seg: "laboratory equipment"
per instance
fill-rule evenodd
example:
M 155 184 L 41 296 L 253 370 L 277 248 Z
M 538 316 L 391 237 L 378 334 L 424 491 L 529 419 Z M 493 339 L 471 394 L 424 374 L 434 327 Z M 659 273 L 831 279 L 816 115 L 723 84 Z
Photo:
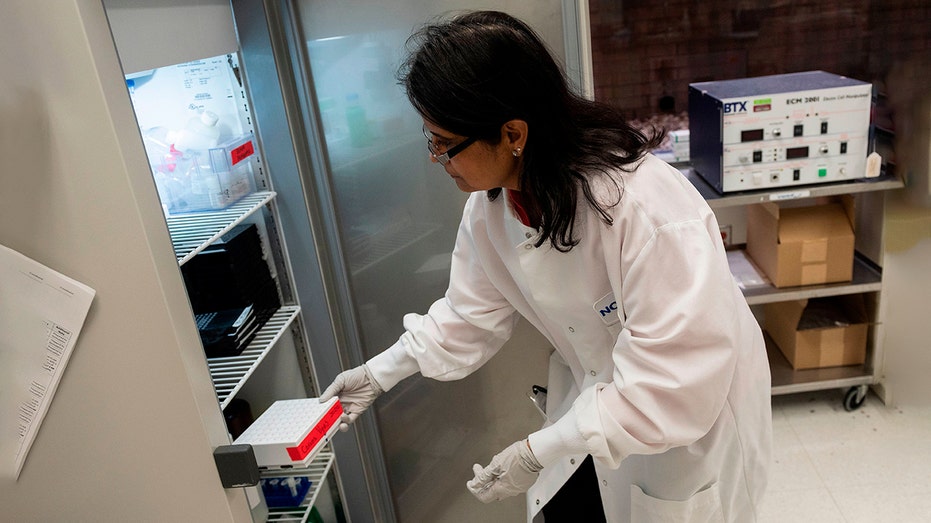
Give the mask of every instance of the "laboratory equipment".
M 872 87 L 869 83 L 821 71 L 808 72 L 689 84 L 690 160 L 696 172 L 721 193 L 840 181 L 879 175 L 878 168 L 868 172 L 866 162 L 868 152 Z

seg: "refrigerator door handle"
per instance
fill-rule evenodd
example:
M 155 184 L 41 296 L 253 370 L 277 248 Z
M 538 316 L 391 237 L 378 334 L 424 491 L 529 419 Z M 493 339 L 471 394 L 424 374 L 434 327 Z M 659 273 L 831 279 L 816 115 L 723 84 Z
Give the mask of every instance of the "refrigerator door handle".
M 258 485 L 260 479 L 259 470 L 252 445 L 240 444 L 238 445 L 225 445 L 217 447 L 214 451 L 213 455 L 222 484 L 224 488 L 238 488 Z

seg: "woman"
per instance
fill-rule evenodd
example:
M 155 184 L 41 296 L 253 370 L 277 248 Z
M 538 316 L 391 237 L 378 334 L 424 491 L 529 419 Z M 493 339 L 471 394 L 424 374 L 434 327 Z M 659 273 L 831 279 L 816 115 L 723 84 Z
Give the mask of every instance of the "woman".
M 469 196 L 454 249 L 448 292 L 423 315 L 407 314 L 399 341 L 364 365 L 341 374 L 320 398 L 340 397 L 345 409 L 343 424 L 351 423 L 378 395 L 414 373 L 441 380 L 461 379 L 489 360 L 508 338 L 520 314 L 531 322 L 555 347 L 549 370 L 546 426 L 495 455 L 488 466 L 475 465 L 467 488 L 484 503 L 528 491 L 528 519 L 542 513 L 547 521 L 754 521 L 765 485 L 771 442 L 770 379 L 762 334 L 730 273 L 714 214 L 681 173 L 647 153 L 658 144 L 624 123 L 616 111 L 572 94 L 561 70 L 537 35 L 523 23 L 500 12 L 473 12 L 425 28 L 411 38 L 416 46 L 400 73 L 409 98 L 423 119 L 430 154 Z

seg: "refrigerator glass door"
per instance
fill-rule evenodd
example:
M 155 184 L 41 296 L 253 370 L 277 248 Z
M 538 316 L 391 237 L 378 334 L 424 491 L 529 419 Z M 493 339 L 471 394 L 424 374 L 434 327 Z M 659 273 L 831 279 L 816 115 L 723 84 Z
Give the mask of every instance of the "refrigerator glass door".
M 364 360 L 392 345 L 402 332 L 402 316 L 409 312 L 422 313 L 445 292 L 449 277 L 450 259 L 466 193 L 460 192 L 441 166 L 430 162 L 419 115 L 412 109 L 395 76 L 405 52 L 405 42 L 413 29 L 451 9 L 480 8 L 480 3 L 407 1 L 387 3 L 372 1 L 331 2 L 307 0 L 299 3 L 300 33 L 305 36 L 320 123 L 326 146 L 335 213 Z M 495 453 L 540 426 L 540 417 L 526 395 L 534 381 L 544 380 L 548 349 L 543 338 L 523 324 L 510 343 L 490 364 L 461 382 L 443 383 L 416 376 L 402 382 L 375 404 L 392 501 L 399 521 L 460 521 L 469 516 L 496 521 L 521 521 L 525 513 L 523 496 L 492 505 L 481 505 L 465 488 L 473 463 L 486 464 Z M 495 9 L 508 11 L 533 25 L 559 55 L 563 48 L 562 5 L 558 0 L 542 2 L 497 2 Z

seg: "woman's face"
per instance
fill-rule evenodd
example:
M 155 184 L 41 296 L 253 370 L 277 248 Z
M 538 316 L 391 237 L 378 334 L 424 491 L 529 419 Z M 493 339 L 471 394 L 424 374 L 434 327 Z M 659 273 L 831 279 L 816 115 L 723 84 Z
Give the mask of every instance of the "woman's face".
M 502 139 L 496 146 L 480 141 L 475 141 L 458 152 L 443 167 L 463 192 L 471 192 L 487 190 L 496 188 L 519 189 L 519 177 L 521 162 L 520 156 L 515 156 L 513 146 L 508 139 Z M 433 150 L 437 155 L 441 155 L 470 138 L 451 133 L 424 119 L 425 134 L 430 137 Z M 431 160 L 439 164 L 435 156 L 431 155 Z

